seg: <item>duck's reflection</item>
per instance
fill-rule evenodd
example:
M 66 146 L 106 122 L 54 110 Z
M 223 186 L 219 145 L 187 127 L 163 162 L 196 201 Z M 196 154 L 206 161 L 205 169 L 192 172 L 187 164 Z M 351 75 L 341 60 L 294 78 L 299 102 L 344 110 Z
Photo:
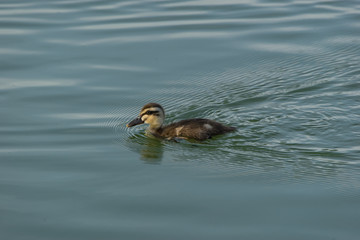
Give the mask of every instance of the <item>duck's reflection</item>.
M 128 138 L 128 146 L 131 150 L 140 154 L 140 159 L 148 163 L 156 164 L 161 162 L 163 157 L 163 144 L 161 140 L 153 136 L 147 134 L 146 136 L 132 136 Z

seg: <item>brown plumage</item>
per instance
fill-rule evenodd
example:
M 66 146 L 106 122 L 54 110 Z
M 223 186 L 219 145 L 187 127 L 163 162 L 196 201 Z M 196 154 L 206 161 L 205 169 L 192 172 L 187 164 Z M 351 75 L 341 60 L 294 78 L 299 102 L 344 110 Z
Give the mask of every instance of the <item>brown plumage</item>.
M 235 131 L 235 128 L 223 125 L 213 120 L 197 118 L 184 120 L 164 126 L 163 127 L 163 123 L 165 118 L 165 114 L 164 110 L 160 104 L 154 103 L 148 103 L 141 109 L 139 117 L 138 117 L 126 125 L 129 127 L 144 123 L 149 123 L 149 132 L 156 136 L 157 136 L 169 139 L 179 138 L 201 140 L 209 139 L 213 136 L 230 132 Z

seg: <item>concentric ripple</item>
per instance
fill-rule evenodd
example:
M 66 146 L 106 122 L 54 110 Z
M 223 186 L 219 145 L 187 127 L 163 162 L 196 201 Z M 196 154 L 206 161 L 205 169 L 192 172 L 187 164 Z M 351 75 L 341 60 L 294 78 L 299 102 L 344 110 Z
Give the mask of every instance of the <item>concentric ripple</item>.
M 336 37 L 329 35 L 329 27 L 321 22 L 331 23 L 336 19 L 347 18 L 347 14 L 359 12 L 346 7 L 340 8 L 326 2 L 320 2 L 317 9 L 310 3 L 300 4 L 295 7 L 291 4 L 283 3 L 273 4 L 264 2 L 255 4 L 234 5 L 228 2 L 218 3 L 213 5 L 200 1 L 192 1 L 185 3 L 158 3 L 160 11 L 133 13 L 95 18 L 82 18 L 90 23 L 70 29 L 79 31 L 104 32 L 114 31 L 127 32 L 126 36 L 116 36 L 98 41 L 98 43 L 127 44 L 131 41 L 151 41 L 156 48 L 163 46 L 174 46 L 184 40 L 186 35 L 193 41 L 197 41 L 199 37 L 210 40 L 212 46 L 217 46 L 214 51 L 204 48 L 192 49 L 190 44 L 182 56 L 173 57 L 174 61 L 182 62 L 181 68 L 175 68 L 171 62 L 164 64 L 174 71 L 158 69 L 156 64 L 151 66 L 150 78 L 155 79 L 148 86 L 130 88 L 137 95 L 136 102 L 126 109 L 121 106 L 115 107 L 122 117 L 109 120 L 109 126 L 113 126 L 121 144 L 128 145 L 147 145 L 143 126 L 127 129 L 124 125 L 137 115 L 141 106 L 148 102 L 158 102 L 165 107 L 168 123 L 183 119 L 200 117 L 213 119 L 239 128 L 236 133 L 223 136 L 201 143 L 188 142 L 176 143 L 164 141 L 160 144 L 163 157 L 168 153 L 174 159 L 191 159 L 219 167 L 219 163 L 229 170 L 244 167 L 244 162 L 251 162 L 254 171 L 266 171 L 267 165 L 281 166 L 287 171 L 308 177 L 316 175 L 323 176 L 334 173 L 350 164 L 359 164 L 357 157 L 358 149 L 352 140 L 358 129 L 353 111 L 358 111 L 355 105 L 357 93 L 346 88 L 349 82 L 359 81 L 359 42 L 347 40 L 347 31 L 352 32 L 359 27 L 352 25 L 343 26 L 343 31 Z M 209 55 L 210 59 L 194 62 L 197 54 L 204 56 Z M 261 159 L 272 159 L 275 161 L 261 166 Z M 342 126 L 351 121 L 353 127 L 345 129 Z M 270 7 L 274 14 L 262 14 Z M 195 70 L 189 67 L 186 61 L 197 66 Z M 312 23 L 315 19 L 319 23 L 315 30 Z M 221 45 L 224 40 L 228 46 Z M 117 127 L 118 121 L 122 125 Z

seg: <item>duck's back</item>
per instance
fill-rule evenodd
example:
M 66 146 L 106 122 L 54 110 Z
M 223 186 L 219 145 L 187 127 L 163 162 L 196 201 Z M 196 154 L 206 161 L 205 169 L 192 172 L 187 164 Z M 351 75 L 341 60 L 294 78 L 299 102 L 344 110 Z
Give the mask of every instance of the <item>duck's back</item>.
M 178 137 L 190 139 L 203 140 L 210 138 L 215 135 L 223 134 L 224 133 L 231 132 L 235 130 L 235 128 L 227 126 L 209 119 L 202 119 L 198 118 L 196 119 L 192 119 L 184 120 L 168 125 L 164 127 L 160 130 L 159 135 L 166 138 L 173 138 Z

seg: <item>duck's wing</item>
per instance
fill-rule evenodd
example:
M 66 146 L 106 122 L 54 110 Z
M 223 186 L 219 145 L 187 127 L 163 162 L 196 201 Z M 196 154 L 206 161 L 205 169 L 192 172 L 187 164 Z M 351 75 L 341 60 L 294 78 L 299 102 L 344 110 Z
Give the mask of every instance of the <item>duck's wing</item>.
M 200 140 L 204 140 L 210 138 L 215 135 L 222 134 L 228 132 L 234 131 L 236 128 L 229 127 L 221 124 L 212 120 L 206 119 L 202 119 L 199 118 L 195 119 L 190 119 L 184 120 L 165 126 L 162 130 L 162 135 L 167 138 L 178 137 L 192 139 Z

